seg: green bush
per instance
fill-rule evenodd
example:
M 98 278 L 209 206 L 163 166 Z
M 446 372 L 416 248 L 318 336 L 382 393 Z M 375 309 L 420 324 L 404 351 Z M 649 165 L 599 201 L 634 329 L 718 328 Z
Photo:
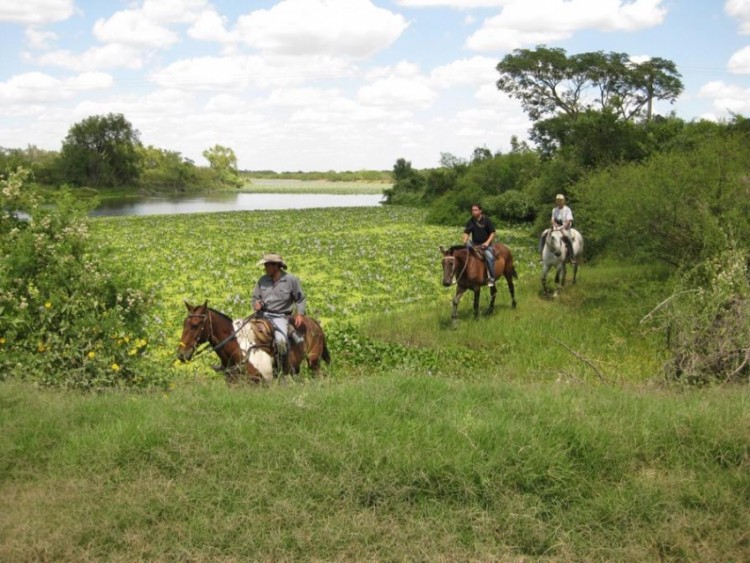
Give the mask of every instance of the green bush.
M 487 198 L 484 205 L 484 208 L 488 215 L 511 222 L 526 222 L 533 221 L 536 216 L 535 204 L 532 198 L 523 192 L 516 190 L 510 190 L 498 195 Z
M 155 382 L 153 376 L 146 377 L 139 373 L 138 362 L 147 347 L 144 322 L 151 297 L 123 269 L 107 263 L 105 256 L 88 242 L 88 224 L 86 210 L 64 189 L 54 204 L 42 206 L 35 187 L 28 183 L 28 171 L 20 169 L 0 181 L 0 229 L 3 239 L 0 261 L 0 370 L 1 376 L 30 379 L 41 385 L 83 389 L 101 388 L 124 384 L 144 385 Z
M 750 144 L 745 134 L 711 136 L 693 149 L 658 154 L 643 164 L 633 164 L 599 171 L 580 182 L 571 190 L 576 206 L 574 210 L 577 226 L 585 226 L 582 232 L 586 237 L 588 254 L 605 252 L 630 259 L 659 259 L 677 267 L 702 261 L 717 255 L 733 240 L 742 248 L 750 248 L 750 175 Z

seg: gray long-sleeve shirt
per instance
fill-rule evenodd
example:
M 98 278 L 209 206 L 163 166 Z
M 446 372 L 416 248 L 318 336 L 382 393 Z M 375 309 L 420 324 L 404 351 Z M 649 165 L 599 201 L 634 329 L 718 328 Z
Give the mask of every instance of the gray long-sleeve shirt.
M 301 315 L 305 315 L 306 303 L 306 297 L 302 289 L 299 279 L 295 276 L 286 272 L 282 272 L 278 281 L 274 283 L 273 279 L 269 275 L 264 275 L 260 278 L 253 291 L 252 298 L 252 304 L 254 309 L 257 302 L 261 301 L 264 303 L 266 311 L 273 313 L 284 314 L 291 314 L 296 304 L 296 312 Z

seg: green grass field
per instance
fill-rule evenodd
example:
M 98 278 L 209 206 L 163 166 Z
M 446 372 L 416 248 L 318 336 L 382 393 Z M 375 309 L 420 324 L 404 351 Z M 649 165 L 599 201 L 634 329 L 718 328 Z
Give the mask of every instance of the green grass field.
M 506 288 L 500 284 L 496 313 L 473 320 L 469 295 L 461 304 L 458 330 L 450 328 L 450 301 L 454 290 L 441 287 L 438 246 L 460 241 L 460 229 L 424 226 L 416 209 L 367 208 L 94 220 L 93 235 L 111 259 L 124 261 L 146 278 L 160 299 L 150 323 L 147 361 L 170 374 L 171 388 L 152 392 L 119 391 L 90 395 L 36 389 L 19 381 L 0 384 L 0 561 L 658 561 L 750 561 L 750 397 L 746 385 L 695 389 L 665 382 L 660 369 L 667 358 L 664 335 L 640 321 L 671 292 L 667 271 L 656 266 L 584 263 L 576 286 L 568 286 L 556 301 L 542 296 L 533 235 L 502 229 L 499 238 L 510 246 L 518 263 L 517 309 L 511 309 Z M 324 376 L 258 387 L 228 388 L 209 366 L 215 360 L 207 355 L 188 365 L 173 365 L 185 310 L 181 300 L 204 301 L 237 317 L 248 313 L 251 288 L 262 271 L 254 262 L 269 251 L 280 251 L 307 291 L 311 310 L 331 336 L 333 365 Z

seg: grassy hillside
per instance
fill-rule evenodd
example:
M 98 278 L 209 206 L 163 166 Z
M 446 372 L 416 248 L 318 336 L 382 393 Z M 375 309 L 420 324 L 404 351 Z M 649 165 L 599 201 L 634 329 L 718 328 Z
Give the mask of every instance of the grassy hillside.
M 100 561 L 179 560 L 201 561 L 370 560 L 740 561 L 750 559 L 750 398 L 746 387 L 686 388 L 664 383 L 665 336 L 640 321 L 671 292 L 666 272 L 657 267 L 584 263 L 576 286 L 568 287 L 556 301 L 541 297 L 534 237 L 522 232 L 501 231 L 519 263 L 518 309 L 510 309 L 507 290 L 500 285 L 496 314 L 474 321 L 469 296 L 461 305 L 458 330 L 449 328 L 451 290 L 441 287 L 437 246 L 458 241 L 460 230 L 423 226 L 419 211 L 404 209 L 352 209 L 95 220 L 94 235 L 113 260 L 126 260 L 148 280 L 161 299 L 152 317 L 146 361 L 173 381 L 168 391 L 87 395 L 39 390 L 17 381 L 0 384 L 0 560 Z M 186 300 L 202 301 L 236 316 L 248 313 L 251 288 L 261 271 L 254 263 L 266 251 L 280 251 L 305 285 L 312 310 L 331 336 L 334 365 L 323 378 L 262 387 L 227 388 L 210 367 L 209 354 L 186 366 L 172 365 Z

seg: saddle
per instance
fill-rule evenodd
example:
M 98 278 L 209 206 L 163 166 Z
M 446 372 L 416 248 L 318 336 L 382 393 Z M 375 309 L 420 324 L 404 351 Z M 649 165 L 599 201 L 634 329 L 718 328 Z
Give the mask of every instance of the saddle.
M 481 261 L 486 262 L 486 257 L 484 251 L 479 247 L 482 245 L 472 245 L 472 250 L 475 256 L 481 260 Z M 491 245 L 492 253 L 496 259 L 500 257 L 498 243 L 494 243 Z

